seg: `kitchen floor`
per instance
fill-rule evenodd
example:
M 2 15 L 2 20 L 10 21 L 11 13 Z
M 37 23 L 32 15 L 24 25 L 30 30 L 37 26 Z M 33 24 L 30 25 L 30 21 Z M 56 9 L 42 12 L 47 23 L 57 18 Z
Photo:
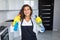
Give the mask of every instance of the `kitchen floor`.
M 60 40 L 60 32 L 55 32 L 49 31 L 45 31 L 45 33 L 38 33 L 38 35 L 37 38 L 38 36 L 37 40 Z M 13 39 L 15 40 L 19 40 L 19 37 L 15 38 Z

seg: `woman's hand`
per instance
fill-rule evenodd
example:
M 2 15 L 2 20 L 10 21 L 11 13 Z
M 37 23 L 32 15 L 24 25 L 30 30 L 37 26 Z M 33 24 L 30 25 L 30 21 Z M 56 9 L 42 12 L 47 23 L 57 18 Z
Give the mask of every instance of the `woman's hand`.
M 20 22 L 21 20 L 19 13 L 14 19 L 13 24 L 12 22 L 12 26 L 14 26 L 16 22 Z

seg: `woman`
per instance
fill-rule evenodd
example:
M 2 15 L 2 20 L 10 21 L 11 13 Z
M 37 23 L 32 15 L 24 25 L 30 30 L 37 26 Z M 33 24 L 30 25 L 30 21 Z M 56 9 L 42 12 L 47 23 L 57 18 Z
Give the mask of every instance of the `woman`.
M 21 16 L 21 21 L 22 19 L 21 26 L 22 36 L 22 40 L 37 40 L 36 35 L 33 31 L 33 21 L 31 19 L 32 12 L 32 8 L 28 5 L 24 5 L 21 10 L 22 15 Z
M 19 34 L 22 40 L 37 40 L 37 34 L 39 30 L 40 32 L 40 29 L 35 21 L 35 19 L 31 17 L 32 13 L 32 8 L 28 5 L 26 4 L 25 6 L 24 4 L 20 12 L 21 14 L 20 19 L 21 17 L 20 21 L 21 20 L 18 24 L 18 26 Z M 41 22 L 40 25 L 41 26 L 43 26 Z M 10 29 L 12 30 L 14 29 Z M 14 31 L 12 31 L 12 32 L 13 32 Z M 17 33 L 17 35 L 18 35 L 18 34 Z

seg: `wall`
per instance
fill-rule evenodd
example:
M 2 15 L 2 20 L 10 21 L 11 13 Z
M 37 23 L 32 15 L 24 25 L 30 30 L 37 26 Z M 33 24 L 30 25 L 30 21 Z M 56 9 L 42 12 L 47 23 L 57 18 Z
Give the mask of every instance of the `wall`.
M 55 2 L 54 7 L 54 15 L 53 26 L 53 31 L 60 31 L 60 0 L 55 0 L 54 4 Z
M 8 4 L 7 0 L 0 0 L 0 23 L 1 23 L 5 21 L 6 21 L 7 17 L 7 14 Z
M 1 12 L 0 10 L 0 23 L 6 21 L 7 17 L 6 12 Z

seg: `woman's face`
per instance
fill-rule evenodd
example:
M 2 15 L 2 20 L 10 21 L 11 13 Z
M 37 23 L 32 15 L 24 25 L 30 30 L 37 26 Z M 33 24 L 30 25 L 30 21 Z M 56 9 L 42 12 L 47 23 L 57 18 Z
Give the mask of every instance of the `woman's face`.
M 30 16 L 31 12 L 30 8 L 27 6 L 25 7 L 24 8 L 24 15 L 26 16 Z

